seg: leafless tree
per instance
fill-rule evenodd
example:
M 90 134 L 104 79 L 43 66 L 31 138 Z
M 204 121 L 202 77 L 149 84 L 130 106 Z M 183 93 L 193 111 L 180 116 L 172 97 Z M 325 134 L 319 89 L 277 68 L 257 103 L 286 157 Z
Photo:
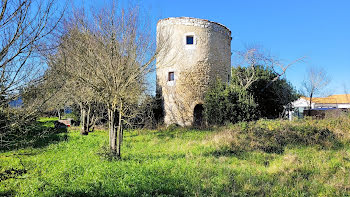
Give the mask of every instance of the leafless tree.
M 324 89 L 330 82 L 330 78 L 326 71 L 323 68 L 319 67 L 309 67 L 307 73 L 307 75 L 302 84 L 302 91 L 305 96 L 309 97 L 309 113 L 310 113 L 312 102 L 312 98 L 317 95 L 321 93 L 325 90 Z
M 46 73 L 47 74 L 45 84 L 55 88 L 55 84 L 61 84 L 61 87 L 50 91 L 49 88 L 45 97 L 51 98 L 50 99 L 46 107 L 52 108 L 52 106 L 63 106 L 68 103 L 72 104 L 73 103 L 80 107 L 80 118 L 81 134 L 86 135 L 93 130 L 95 123 L 97 120 L 97 113 L 94 113 L 98 102 L 98 96 L 96 96 L 94 90 L 78 77 L 83 75 L 86 68 L 86 63 L 80 55 L 84 55 L 84 52 L 78 51 L 73 51 L 79 48 L 78 47 L 72 48 L 75 44 L 83 44 L 78 41 L 87 40 L 87 35 L 79 31 L 76 27 L 72 26 L 61 38 L 57 53 L 51 55 L 48 59 L 48 64 L 49 68 Z M 84 48 L 84 46 L 80 46 L 79 49 L 84 50 L 90 48 Z M 51 96 L 52 92 L 54 92 L 55 96 Z M 80 58 L 81 61 L 75 61 Z M 89 60 L 93 62 L 93 59 Z
M 116 1 L 111 1 L 108 7 L 95 12 L 92 20 L 87 20 L 85 14 L 75 14 L 73 19 L 66 25 L 67 33 L 63 39 L 68 39 L 62 42 L 61 49 L 66 58 L 64 64 L 66 67 L 66 74 L 72 79 L 80 83 L 91 90 L 93 95 L 102 103 L 104 103 L 108 111 L 110 147 L 111 151 L 119 158 L 121 155 L 121 146 L 123 135 L 123 124 L 128 124 L 128 119 L 135 115 L 131 107 L 139 104 L 147 87 L 146 88 L 145 76 L 154 69 L 154 61 L 160 50 L 163 49 L 162 44 L 158 45 L 156 50 L 151 38 L 148 26 L 148 22 L 143 21 L 136 6 L 132 6 L 128 9 L 124 9 L 117 7 Z
M 237 77 L 239 84 L 243 89 L 247 89 L 258 79 L 255 73 L 255 67 L 259 65 L 265 66 L 271 69 L 277 76 L 271 80 L 262 91 L 270 86 L 274 82 L 283 76 L 286 72 L 289 67 L 299 62 L 303 62 L 306 57 L 301 57 L 290 62 L 286 63 L 282 61 L 276 57 L 272 56 L 269 52 L 263 50 L 263 48 L 257 45 L 250 45 L 252 46 L 247 46 L 245 50 L 235 52 L 236 56 L 234 66 L 239 67 L 244 67 L 248 68 L 240 71 L 245 73 L 234 73 Z
M 64 14 L 65 8 L 55 0 L 1 0 L 0 3 L 0 131 L 1 147 L 6 147 L 21 143 L 14 140 L 18 136 L 24 136 L 28 130 L 24 125 L 36 119 L 32 115 L 36 113 L 43 103 L 33 102 L 21 107 L 14 108 L 7 106 L 9 102 L 18 98 L 20 94 L 31 94 L 31 92 L 26 92 L 34 85 L 40 83 L 40 77 L 45 69 L 44 55 L 50 53 L 54 48 L 53 41 L 56 36 L 56 31 Z
M 38 74 L 42 74 L 43 66 L 40 56 L 52 48 L 51 45 L 54 31 L 59 24 L 63 15 L 64 11 L 58 11 L 60 9 L 54 0 L 50 0 L 46 1 L 42 0 L 2 0 L 0 3 L 0 95 L 5 95 L 6 98 L 11 99 L 9 97 L 15 93 L 29 81 L 38 76 Z

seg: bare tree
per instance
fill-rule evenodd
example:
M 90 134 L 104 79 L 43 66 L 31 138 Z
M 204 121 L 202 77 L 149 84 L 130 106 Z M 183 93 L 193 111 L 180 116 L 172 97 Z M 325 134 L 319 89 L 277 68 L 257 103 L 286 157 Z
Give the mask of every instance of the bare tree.
M 102 103 L 104 103 L 108 111 L 110 147 L 112 153 L 119 157 L 121 156 L 121 146 L 123 135 L 123 124 L 128 124 L 129 117 L 136 116 L 131 107 L 139 104 L 143 96 L 146 89 L 146 84 L 145 79 L 146 75 L 154 69 L 154 61 L 159 51 L 163 48 L 161 43 L 155 51 L 155 46 L 151 39 L 147 21 L 142 21 L 137 7 L 133 6 L 129 9 L 124 9 L 118 8 L 115 1 L 111 1 L 107 8 L 97 11 L 92 20 L 87 20 L 85 16 L 81 14 L 76 14 L 70 23 L 66 26 L 67 34 L 63 39 L 68 39 L 62 43 L 61 48 L 66 57 L 64 64 L 66 67 L 67 75 L 71 78 L 87 87 L 93 91 L 93 95 Z
M 324 89 L 330 82 L 330 78 L 327 73 L 323 68 L 317 67 L 310 67 L 309 69 L 308 67 L 307 75 L 302 84 L 302 92 L 303 92 L 305 96 L 309 97 L 309 116 L 312 105 L 312 98 L 317 95 L 321 93 Z
M 255 67 L 260 65 L 265 66 L 271 69 L 277 76 L 271 80 L 261 91 L 263 91 L 267 88 L 274 82 L 284 76 L 288 68 L 293 65 L 300 62 L 304 61 L 305 57 L 301 57 L 290 62 L 286 63 L 277 58 L 273 56 L 269 53 L 263 50 L 261 46 L 252 45 L 251 46 L 247 46 L 245 50 L 240 51 L 236 51 L 236 56 L 235 61 L 236 59 L 235 67 L 245 67 L 248 69 L 243 69 L 239 72 L 233 74 L 237 77 L 238 85 L 244 89 L 248 89 L 258 78 L 255 74 Z
M 49 68 L 46 73 L 46 84 L 62 84 L 58 92 L 55 90 L 55 97 L 51 98 L 49 104 L 55 106 L 62 106 L 66 104 L 75 104 L 80 107 L 80 116 L 81 134 L 85 135 L 94 130 L 95 124 L 103 112 L 103 107 L 101 108 L 100 98 L 91 86 L 87 85 L 85 80 L 81 80 L 82 75 L 85 78 L 91 76 L 85 76 L 88 66 L 86 61 L 93 62 L 95 58 L 90 56 L 82 57 L 86 51 L 92 49 L 86 46 L 86 45 L 91 37 L 78 29 L 77 24 L 71 23 L 64 35 L 62 35 L 57 52 L 49 57 L 48 64 Z M 49 93 L 46 97 L 50 97 Z
M 6 95 L 7 98 L 15 93 L 29 81 L 38 76 L 38 74 L 42 74 L 43 66 L 40 56 L 43 53 L 51 49 L 50 43 L 54 43 L 49 39 L 53 39 L 52 35 L 61 20 L 63 13 L 58 11 L 59 9 L 55 3 L 55 0 L 43 1 L 45 0 L 2 0 L 0 6 L 0 95 Z
M 30 94 L 33 92 L 25 92 L 30 90 L 32 86 L 40 83 L 40 77 L 45 69 L 44 55 L 50 53 L 54 48 L 53 41 L 56 37 L 56 31 L 64 14 L 65 9 L 54 0 L 1 0 L 0 3 L 0 128 L 1 148 L 23 143 L 15 140 L 19 136 L 24 136 L 28 130 L 25 125 L 36 119 L 34 115 L 38 111 L 43 104 L 42 102 L 27 103 L 27 105 L 15 109 L 8 106 L 9 102 L 18 98 L 20 94 Z

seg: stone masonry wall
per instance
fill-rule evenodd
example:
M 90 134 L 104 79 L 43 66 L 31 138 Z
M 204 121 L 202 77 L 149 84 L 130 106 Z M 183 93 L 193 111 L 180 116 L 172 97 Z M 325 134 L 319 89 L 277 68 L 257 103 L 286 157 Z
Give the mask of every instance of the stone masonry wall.
M 187 126 L 193 124 L 193 112 L 195 105 L 203 103 L 203 97 L 210 83 L 218 77 L 227 82 L 230 76 L 231 58 L 231 31 L 222 25 L 208 20 L 181 17 L 179 18 L 171 18 L 160 20 L 157 25 L 157 41 L 158 46 L 163 45 L 159 42 L 167 43 L 157 59 L 156 68 L 157 66 L 157 91 L 161 93 L 164 100 L 165 119 L 164 120 L 167 125 L 175 123 L 183 126 Z M 190 35 L 194 37 L 194 45 L 186 45 L 186 36 Z M 168 72 L 174 72 L 175 76 L 175 81 L 168 81 Z

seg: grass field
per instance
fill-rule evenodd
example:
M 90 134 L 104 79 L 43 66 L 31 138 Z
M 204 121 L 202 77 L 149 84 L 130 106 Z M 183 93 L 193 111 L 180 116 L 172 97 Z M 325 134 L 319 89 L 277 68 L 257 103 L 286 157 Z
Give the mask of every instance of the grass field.
M 77 130 L 71 129 L 66 132 L 53 134 L 41 139 L 47 141 L 38 146 L 0 152 L 0 195 L 9 196 L 14 195 L 25 196 L 188 196 L 350 196 L 350 171 L 349 118 L 342 119 L 319 121 L 309 120 L 290 123 L 285 121 L 268 121 L 264 120 L 250 123 L 243 123 L 207 130 L 195 130 L 180 128 L 164 130 L 137 130 L 126 132 L 122 148 L 122 160 L 117 160 L 109 157 L 107 149 L 108 135 L 107 131 L 98 131 L 91 133 L 87 136 L 81 136 Z M 52 127 L 52 119 L 40 120 L 47 127 Z

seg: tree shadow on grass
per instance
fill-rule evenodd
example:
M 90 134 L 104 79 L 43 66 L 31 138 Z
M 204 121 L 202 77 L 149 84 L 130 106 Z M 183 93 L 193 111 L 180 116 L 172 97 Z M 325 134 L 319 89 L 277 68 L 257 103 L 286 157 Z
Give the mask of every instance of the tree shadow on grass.
M 0 191 L 0 196 L 15 196 L 16 192 L 13 190 L 9 189 L 9 190 Z
M 121 180 L 109 179 L 108 181 L 104 180 L 95 181 L 94 183 L 88 183 L 84 187 L 80 188 L 70 187 L 62 187 L 57 190 L 59 191 L 54 191 L 54 196 L 65 196 L 84 197 L 89 196 L 93 197 L 104 196 L 186 196 L 186 185 L 191 181 L 187 180 L 180 179 L 180 177 L 176 177 L 168 175 L 164 175 L 161 171 L 159 175 L 153 171 L 147 171 L 141 176 L 136 176 L 132 179 L 127 180 L 123 181 L 123 186 L 115 184 Z
M 61 125 L 58 127 L 54 126 L 55 120 L 48 120 L 50 121 L 41 122 L 37 121 L 32 123 L 24 128 L 21 128 L 14 131 L 9 132 L 5 137 L 0 145 L 0 152 L 4 152 L 18 149 L 31 147 L 34 148 L 41 148 L 53 143 L 56 143 L 62 141 L 66 141 L 68 138 L 67 131 L 67 127 Z
M 172 153 L 164 152 L 146 152 L 140 151 L 131 153 L 127 153 L 123 154 L 121 158 L 116 157 L 110 150 L 107 144 L 103 144 L 97 153 L 101 158 L 101 159 L 109 161 L 131 161 L 139 163 L 147 162 L 151 160 L 157 160 L 164 159 L 173 160 L 182 159 L 186 157 L 186 153 L 182 152 L 170 152 Z
M 167 153 L 161 154 L 163 153 L 155 154 L 153 152 L 153 154 L 146 155 L 148 154 L 128 154 L 121 158 L 121 160 L 128 161 L 136 161 L 134 162 L 142 163 L 146 161 L 148 162 L 150 160 L 154 160 L 156 161 L 161 159 L 174 160 L 182 159 L 186 158 L 186 154 L 184 153 Z
M 204 128 L 186 127 L 175 127 L 173 128 L 169 126 L 167 129 L 163 130 L 159 130 L 158 132 L 154 133 L 155 136 L 160 139 L 169 138 L 173 139 L 174 138 L 192 138 L 191 134 L 196 133 L 212 132 L 212 129 L 210 128 Z

